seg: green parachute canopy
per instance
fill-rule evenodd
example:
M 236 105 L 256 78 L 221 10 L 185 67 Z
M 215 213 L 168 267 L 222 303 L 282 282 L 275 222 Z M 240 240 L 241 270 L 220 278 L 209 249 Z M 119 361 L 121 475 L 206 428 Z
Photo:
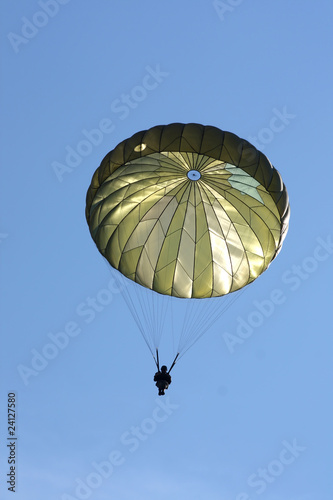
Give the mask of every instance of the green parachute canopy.
M 158 293 L 184 298 L 205 298 L 225 295 L 240 289 L 253 281 L 264 272 L 278 253 L 288 229 L 289 205 L 287 192 L 279 174 L 266 157 L 248 142 L 231 133 L 209 126 L 176 123 L 139 132 L 121 143 L 108 153 L 95 173 L 87 194 L 86 216 L 92 237 L 101 253 L 111 265 L 126 277 Z

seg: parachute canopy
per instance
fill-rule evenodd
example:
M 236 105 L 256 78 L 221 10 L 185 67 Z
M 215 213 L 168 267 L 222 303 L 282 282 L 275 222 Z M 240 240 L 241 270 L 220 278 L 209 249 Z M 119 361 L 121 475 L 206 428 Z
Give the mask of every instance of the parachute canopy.
M 225 295 L 249 284 L 265 271 L 280 249 L 288 228 L 289 206 L 287 191 L 278 172 L 264 155 L 248 142 L 231 133 L 209 126 L 176 123 L 139 132 L 121 143 L 108 153 L 95 173 L 87 194 L 86 215 L 91 234 L 99 250 L 112 266 L 128 278 L 159 293 L 184 298 L 205 298 Z

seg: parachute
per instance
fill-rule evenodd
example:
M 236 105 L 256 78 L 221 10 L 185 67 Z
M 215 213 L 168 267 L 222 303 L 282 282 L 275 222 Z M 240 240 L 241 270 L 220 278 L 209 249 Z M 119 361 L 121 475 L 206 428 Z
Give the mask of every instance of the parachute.
M 241 289 L 252 282 L 265 271 L 279 252 L 288 229 L 290 209 L 287 191 L 278 172 L 264 155 L 248 142 L 229 132 L 224 132 L 213 126 L 176 123 L 164 126 L 157 126 L 137 133 L 119 144 L 105 156 L 95 173 L 87 193 L 86 216 L 92 238 L 109 264 L 126 278 L 151 291 L 154 302 L 158 294 L 181 299 L 210 299 L 227 295 Z M 157 348 L 158 339 L 147 339 L 146 327 L 139 320 L 138 324 L 153 355 Z M 134 316 L 139 314 L 135 310 L 135 301 L 131 296 L 128 302 Z M 166 312 L 153 310 L 158 322 Z M 184 346 L 193 343 L 193 335 Z M 222 309 L 219 302 L 216 309 Z

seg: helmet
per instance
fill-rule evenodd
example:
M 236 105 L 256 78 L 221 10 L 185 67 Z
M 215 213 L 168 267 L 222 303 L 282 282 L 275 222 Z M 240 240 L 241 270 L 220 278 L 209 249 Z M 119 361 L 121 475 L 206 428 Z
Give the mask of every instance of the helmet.
M 166 373 L 167 371 L 167 366 L 163 365 L 161 368 L 161 372 L 163 373 Z

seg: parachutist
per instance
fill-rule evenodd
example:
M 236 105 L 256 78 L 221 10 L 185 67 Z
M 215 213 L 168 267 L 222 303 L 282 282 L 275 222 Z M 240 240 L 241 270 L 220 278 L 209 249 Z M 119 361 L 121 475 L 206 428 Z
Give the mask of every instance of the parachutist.
M 171 383 L 171 377 L 167 370 L 167 368 L 164 364 L 159 371 L 155 373 L 154 377 L 154 381 L 157 383 L 155 385 L 159 388 L 158 396 L 165 395 L 164 391 L 168 388 Z

